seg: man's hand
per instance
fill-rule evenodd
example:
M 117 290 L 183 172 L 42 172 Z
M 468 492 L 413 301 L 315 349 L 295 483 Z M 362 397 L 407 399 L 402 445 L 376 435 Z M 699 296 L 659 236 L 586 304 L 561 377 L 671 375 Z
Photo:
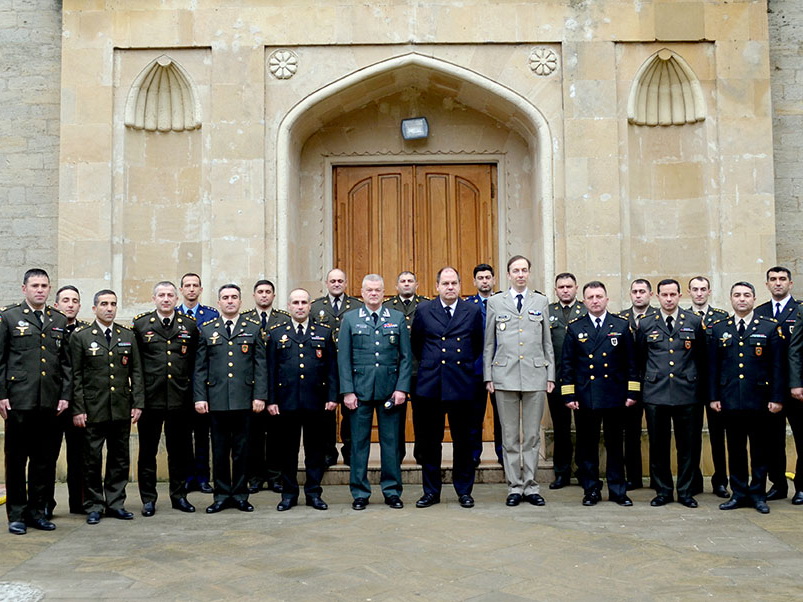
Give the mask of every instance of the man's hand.
M 393 392 L 394 404 L 397 406 L 405 403 L 406 399 L 406 393 L 397 390 Z
M 280 412 L 278 404 L 270 404 L 266 407 L 268 412 L 271 416 L 275 416 L 280 414 Z
M 3 419 L 7 419 L 8 415 L 8 412 L 11 408 L 10 401 L 7 397 L 6 399 L 0 399 L 0 415 Z
M 328 411 L 335 411 L 337 407 L 338 403 L 334 401 L 330 401 L 325 404 L 325 410 Z M 355 406 L 356 408 L 356 403 Z
M 63 413 L 69 406 L 69 402 L 68 400 L 60 399 L 58 402 L 57 411 L 57 415 L 59 415 Z
M 574 410 L 578 410 L 579 408 L 579 402 L 575 401 L 571 401 L 573 402 L 568 402 L 565 404 L 569 409 Z
M 344 397 L 344 403 L 347 408 L 351 410 L 355 410 L 358 405 L 358 399 L 354 393 L 347 393 Z
M 491 394 L 495 393 L 495 388 L 492 381 L 486 381 L 486 390 Z
M 73 416 L 73 422 L 74 426 L 81 428 L 85 428 L 86 424 L 87 414 L 83 413 L 85 414 L 80 414 Z
M 141 416 L 142 410 L 138 408 L 132 408 L 131 412 L 132 424 L 136 424 L 140 418 Z
M 266 403 L 264 400 L 254 399 L 252 403 L 252 409 L 254 413 L 259 413 L 263 411 L 265 409 Z
M 207 401 L 198 401 L 196 402 L 195 403 L 195 408 L 196 412 L 200 414 L 204 414 L 208 413 L 208 405 Z
M 717 412 L 721 412 L 722 407 L 721 406 L 721 402 L 719 401 L 711 401 L 709 405 L 711 409 Z
M 770 412 L 774 414 L 780 412 L 783 408 L 782 404 L 773 402 L 769 402 L 768 404 L 768 408 Z
M 547 384 L 547 388 L 546 390 L 548 394 L 553 392 L 555 388 L 555 382 L 553 381 L 548 381 Z
M 792 397 L 800 401 L 803 401 L 803 387 L 793 387 L 795 388 L 791 388 L 790 392 Z
M 628 398 L 626 401 L 625 405 L 626 407 L 630 407 L 634 406 L 637 402 L 636 400 Z

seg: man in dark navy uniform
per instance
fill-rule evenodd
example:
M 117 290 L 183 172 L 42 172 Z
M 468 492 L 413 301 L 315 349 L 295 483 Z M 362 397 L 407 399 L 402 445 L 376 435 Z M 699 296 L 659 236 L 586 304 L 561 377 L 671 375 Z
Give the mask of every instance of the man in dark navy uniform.
M 583 286 L 583 299 L 589 313 L 570 322 L 566 332 L 561 361 L 561 392 L 566 405 L 575 412 L 577 435 L 576 461 L 578 479 L 584 490 L 583 505 L 592 506 L 600 502 L 602 483 L 599 478 L 599 438 L 602 425 L 607 455 L 606 474 L 610 500 L 622 506 L 632 506 L 632 502 L 626 493 L 622 439 L 625 409 L 634 406 L 638 401 L 640 386 L 634 350 L 634 339 L 626 319 L 607 312 L 608 299 L 605 285 L 597 280 Z
M 787 395 L 788 385 L 784 379 L 785 369 L 780 360 L 783 355 L 781 329 L 773 318 L 758 316 L 754 313 L 755 291 L 753 285 L 747 282 L 738 282 L 731 287 L 730 296 L 735 315 L 710 327 L 709 362 L 709 398 L 712 409 L 722 412 L 726 432 L 732 494 L 731 498 L 719 506 L 723 511 L 750 505 L 763 515 L 771 511 L 767 505 L 766 482 L 769 446 L 768 442 L 770 415 L 779 412 Z M 750 468 L 748 472 L 747 442 L 750 448 Z

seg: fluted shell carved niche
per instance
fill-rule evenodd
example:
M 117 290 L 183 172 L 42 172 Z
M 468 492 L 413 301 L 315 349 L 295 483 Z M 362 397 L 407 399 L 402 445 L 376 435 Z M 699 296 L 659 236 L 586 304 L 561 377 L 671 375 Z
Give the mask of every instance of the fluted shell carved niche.
M 701 85 L 695 73 L 682 57 L 669 49 L 662 49 L 646 60 L 637 73 L 632 84 L 628 101 L 628 122 L 635 125 L 662 126 L 683 125 L 703 121 L 706 116 L 706 109 Z
M 179 132 L 201 128 L 201 114 L 197 91 L 188 73 L 176 62 L 166 55 L 162 55 L 149 64 L 135 79 L 129 92 L 125 112 L 125 125 L 130 128 L 149 131 L 170 132 Z

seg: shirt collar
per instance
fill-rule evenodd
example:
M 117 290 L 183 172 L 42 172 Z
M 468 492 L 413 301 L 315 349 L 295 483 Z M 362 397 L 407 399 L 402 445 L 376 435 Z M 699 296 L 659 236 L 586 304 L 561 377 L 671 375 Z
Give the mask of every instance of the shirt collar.
M 522 299 L 526 299 L 528 292 L 526 288 L 522 291 L 520 292 L 516 291 L 512 286 L 509 290 L 510 294 L 513 299 L 517 298 L 517 295 L 522 295 Z

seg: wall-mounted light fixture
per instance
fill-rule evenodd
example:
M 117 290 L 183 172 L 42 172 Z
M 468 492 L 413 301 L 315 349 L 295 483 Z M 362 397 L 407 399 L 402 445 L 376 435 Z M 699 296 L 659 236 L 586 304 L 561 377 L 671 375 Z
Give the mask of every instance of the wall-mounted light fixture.
M 401 122 L 401 132 L 404 140 L 426 139 L 429 133 L 429 128 L 427 120 L 425 117 L 415 117 L 417 118 L 403 119 Z

